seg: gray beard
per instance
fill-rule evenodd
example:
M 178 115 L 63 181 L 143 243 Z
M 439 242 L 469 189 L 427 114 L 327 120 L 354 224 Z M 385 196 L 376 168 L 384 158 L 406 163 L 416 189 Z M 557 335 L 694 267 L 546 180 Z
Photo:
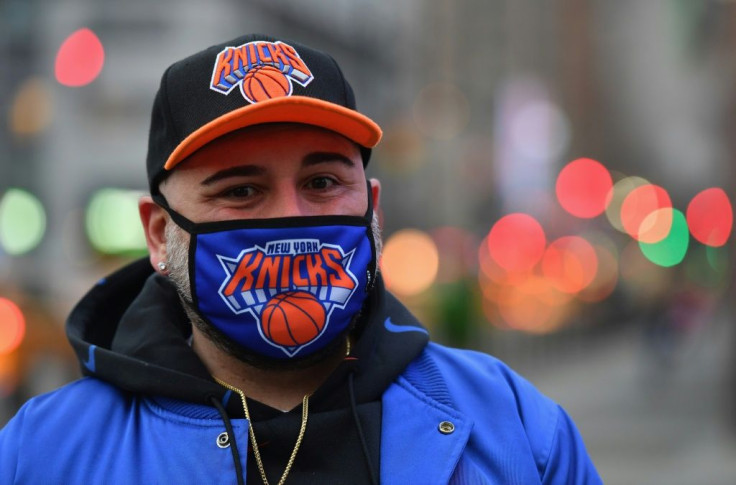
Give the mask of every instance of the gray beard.
M 360 318 L 360 314 L 356 314 L 351 324 L 344 334 L 338 336 L 329 344 L 322 349 L 306 357 L 282 360 L 265 357 L 249 350 L 233 341 L 198 314 L 192 301 L 189 271 L 189 245 L 190 235 L 169 219 L 165 228 L 168 276 L 176 288 L 183 307 L 191 323 L 195 327 L 219 349 L 243 362 L 259 368 L 279 370 L 284 369 L 306 368 L 316 364 L 343 348 L 344 339 Z M 382 249 L 382 240 L 378 217 L 374 211 L 371 226 L 376 256 L 376 261 L 380 261 L 380 257 Z

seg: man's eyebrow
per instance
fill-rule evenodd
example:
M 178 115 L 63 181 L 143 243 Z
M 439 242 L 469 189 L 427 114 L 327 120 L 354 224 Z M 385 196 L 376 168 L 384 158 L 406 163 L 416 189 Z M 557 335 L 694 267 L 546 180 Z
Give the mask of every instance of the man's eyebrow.
M 232 177 L 255 176 L 262 175 L 266 172 L 266 168 L 258 165 L 239 165 L 218 171 L 201 182 L 201 185 L 207 186 L 224 179 Z M 314 152 L 306 155 L 302 161 L 302 166 L 310 166 L 325 163 L 337 162 L 352 168 L 356 165 L 353 160 L 343 154 L 335 152 Z
M 221 170 L 210 176 L 201 182 L 201 185 L 207 186 L 226 178 L 244 176 L 251 176 L 262 175 L 266 171 L 264 167 L 253 165 L 241 165 Z
M 348 157 L 340 153 L 332 152 L 314 152 L 308 154 L 303 158 L 302 163 L 303 166 L 310 166 L 323 163 L 338 162 L 351 168 L 355 166 L 355 162 Z

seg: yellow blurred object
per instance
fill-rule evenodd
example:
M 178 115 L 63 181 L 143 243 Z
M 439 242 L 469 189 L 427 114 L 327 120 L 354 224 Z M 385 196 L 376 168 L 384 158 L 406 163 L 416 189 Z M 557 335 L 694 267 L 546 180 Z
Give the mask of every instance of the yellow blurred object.
M 46 83 L 38 78 L 28 78 L 21 86 L 14 98 L 9 114 L 9 124 L 11 132 L 19 136 L 32 136 L 40 134 L 49 126 L 52 118 L 52 97 Z
M 415 295 L 427 289 L 436 279 L 439 266 L 439 256 L 437 248 L 430 236 L 423 232 L 415 229 L 405 229 L 394 234 L 386 241 L 381 260 L 381 270 L 385 278 L 387 287 L 391 290 L 401 295 Z

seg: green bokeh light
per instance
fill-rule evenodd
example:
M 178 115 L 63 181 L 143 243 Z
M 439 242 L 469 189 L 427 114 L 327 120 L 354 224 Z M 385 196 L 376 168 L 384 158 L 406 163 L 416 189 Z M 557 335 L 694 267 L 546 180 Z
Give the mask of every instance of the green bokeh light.
M 706 258 L 710 266 L 715 270 L 721 272 L 727 272 L 730 268 L 730 260 L 728 251 L 725 246 L 718 247 L 706 246 L 705 250 L 706 252 Z
M 728 251 L 725 247 L 714 247 L 702 245 L 695 245 L 690 248 L 688 256 L 685 262 L 685 273 L 691 281 L 702 288 L 711 290 L 715 290 L 724 288 L 728 281 L 730 276 L 731 270 L 729 262 Z
M 686 219 L 683 213 L 677 209 L 673 209 L 672 226 L 668 235 L 663 239 L 656 243 L 648 243 L 638 242 L 644 256 L 653 263 L 665 267 L 669 267 L 674 266 L 682 262 L 687 252 L 689 243 L 689 231 Z
M 29 252 L 38 246 L 43 238 L 46 228 L 46 215 L 43 207 L 38 198 L 26 190 L 11 187 L 0 199 L 0 245 L 6 253 L 16 256 Z
M 146 253 L 146 242 L 139 216 L 137 203 L 140 196 L 140 192 L 109 188 L 99 190 L 93 195 L 88 206 L 85 220 L 87 235 L 93 247 L 101 253 L 118 255 L 125 254 L 135 255 Z

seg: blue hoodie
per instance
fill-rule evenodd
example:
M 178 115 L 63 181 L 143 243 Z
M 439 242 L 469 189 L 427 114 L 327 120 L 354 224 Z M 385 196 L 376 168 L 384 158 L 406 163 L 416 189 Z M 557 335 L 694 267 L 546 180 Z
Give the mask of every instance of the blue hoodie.
M 187 344 L 188 332 L 185 321 L 176 297 L 157 277 L 150 277 L 148 262 L 140 261 L 116 273 L 93 288 L 69 317 L 68 335 L 87 376 L 56 391 L 29 400 L 0 433 L 0 484 L 172 484 L 235 484 L 238 476 L 249 483 L 262 483 L 258 473 L 251 477 L 252 459 L 247 450 L 249 422 L 237 413 L 239 399 L 213 381 Z M 363 421 L 370 442 L 371 427 L 376 427 L 375 460 L 371 460 L 371 444 L 364 448 L 367 462 L 383 484 L 595 484 L 602 483 L 568 414 L 496 358 L 480 353 L 450 348 L 427 342 L 427 331 L 379 283 L 371 299 L 365 329 L 356 346 L 357 359 L 329 378 L 337 390 L 349 376 L 355 385 L 350 394 L 354 411 L 376 400 L 379 416 Z M 311 470 L 308 453 L 286 483 L 313 483 L 318 470 Z M 167 301 L 168 317 L 162 319 L 146 301 L 146 295 Z M 316 406 L 346 407 L 325 390 Z M 229 427 L 242 452 L 234 452 L 234 446 L 217 441 Z M 364 464 L 351 462 L 334 465 L 353 468 L 356 476 L 367 474 Z

